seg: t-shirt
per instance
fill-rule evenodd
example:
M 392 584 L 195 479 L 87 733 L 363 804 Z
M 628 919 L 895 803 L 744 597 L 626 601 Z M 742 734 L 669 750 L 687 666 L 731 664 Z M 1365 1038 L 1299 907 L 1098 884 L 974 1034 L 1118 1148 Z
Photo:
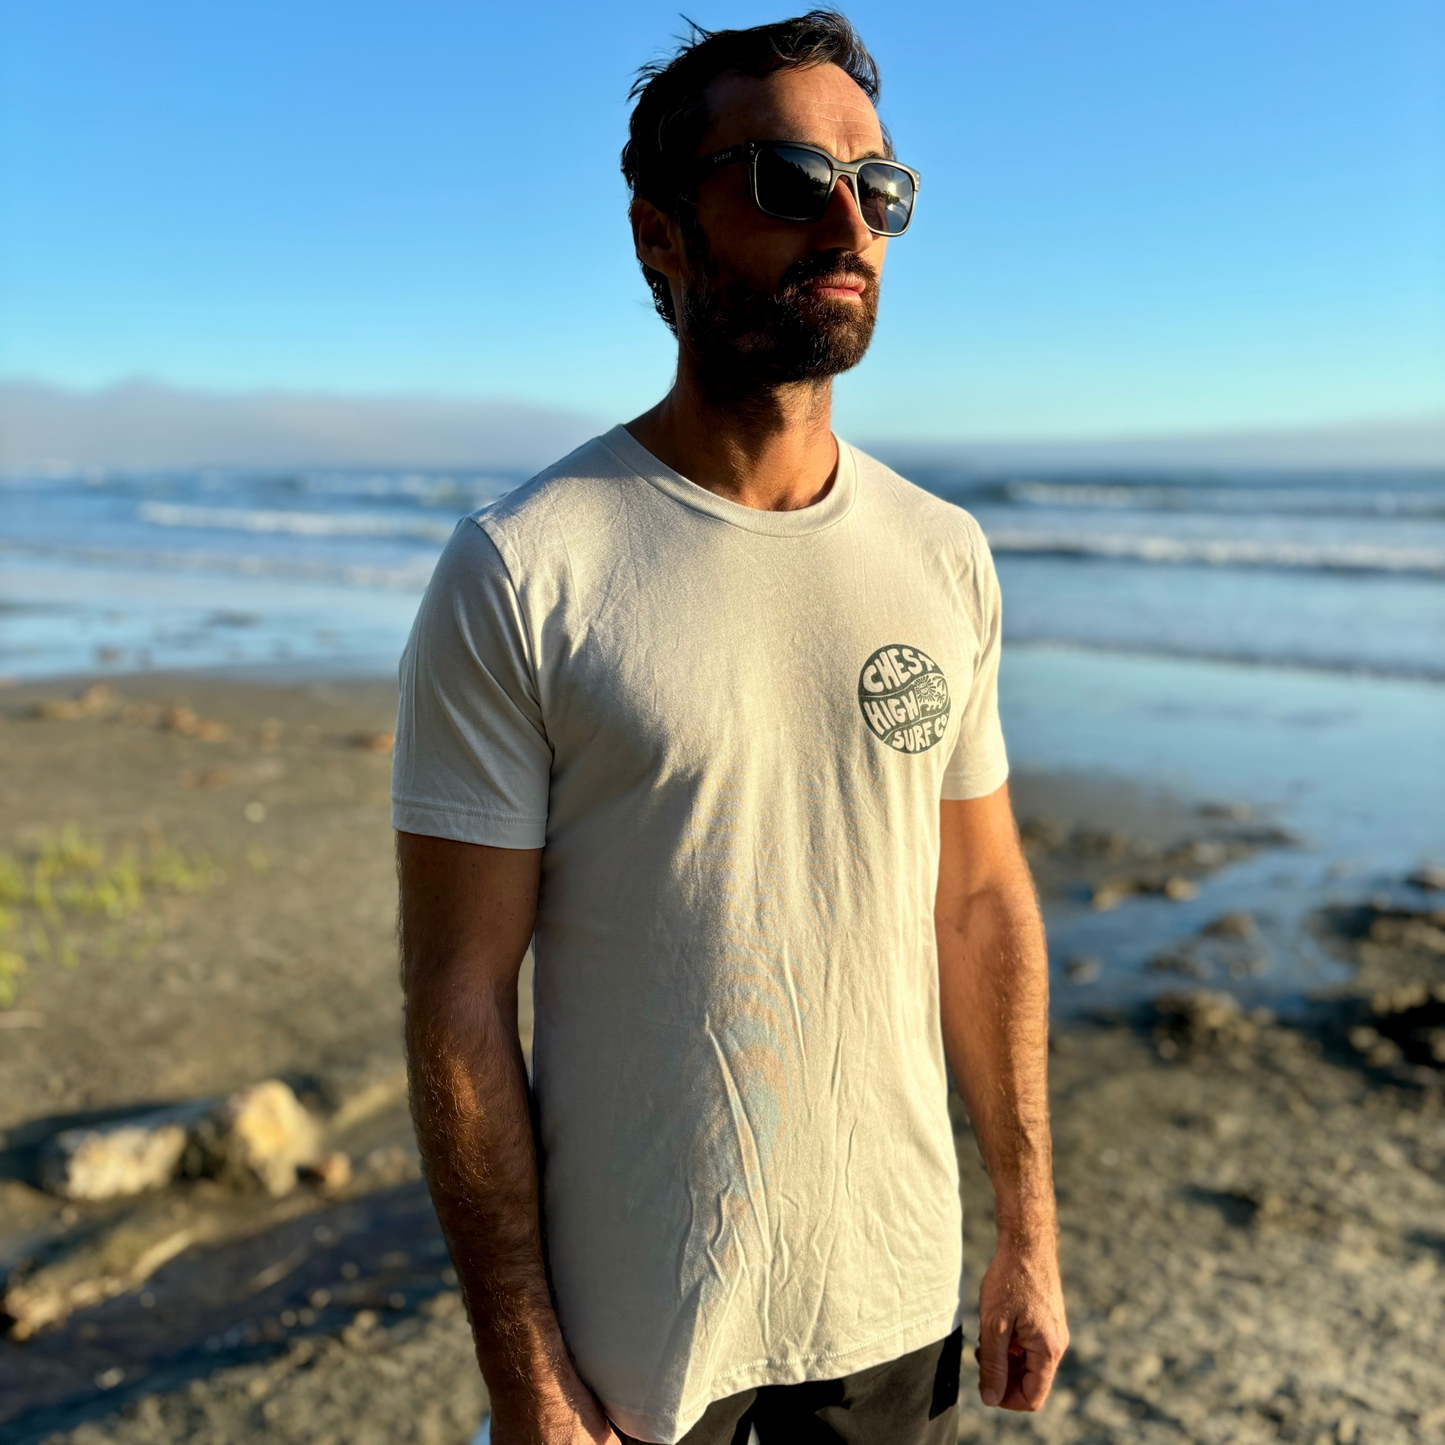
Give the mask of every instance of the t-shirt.
M 458 526 L 438 565 L 404 654 L 393 785 L 396 829 L 505 848 L 545 848 L 534 942 L 534 1069 L 544 1236 L 560 1324 L 580 1374 L 622 1430 L 645 1441 L 676 1442 L 713 1400 L 754 1386 L 836 1378 L 892 1359 L 948 1335 L 961 1319 L 962 1221 L 941 1038 L 934 916 L 941 800 L 989 795 L 1008 775 L 996 703 L 1001 601 L 989 552 L 975 520 L 840 441 L 835 483 L 819 503 L 786 513 L 746 508 L 687 481 L 618 426 Z

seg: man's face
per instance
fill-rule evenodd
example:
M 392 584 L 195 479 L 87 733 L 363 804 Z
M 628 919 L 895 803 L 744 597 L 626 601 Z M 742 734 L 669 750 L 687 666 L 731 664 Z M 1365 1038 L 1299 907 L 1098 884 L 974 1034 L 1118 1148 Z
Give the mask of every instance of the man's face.
M 855 366 L 867 349 L 876 319 L 879 281 L 887 241 L 865 227 L 848 180 L 837 182 L 823 217 L 812 223 L 787 222 L 762 215 L 752 200 L 747 165 L 739 164 L 722 170 L 697 187 L 691 215 L 683 208 L 679 225 L 684 244 L 683 273 L 672 280 L 680 334 L 707 379 L 719 389 L 742 392 L 786 383 L 824 379 Z M 711 123 L 697 153 L 705 156 L 749 140 L 788 140 L 812 143 L 845 162 L 886 153 L 878 117 L 863 90 L 839 67 L 826 65 L 781 71 L 761 79 L 730 75 L 715 81 L 707 94 Z

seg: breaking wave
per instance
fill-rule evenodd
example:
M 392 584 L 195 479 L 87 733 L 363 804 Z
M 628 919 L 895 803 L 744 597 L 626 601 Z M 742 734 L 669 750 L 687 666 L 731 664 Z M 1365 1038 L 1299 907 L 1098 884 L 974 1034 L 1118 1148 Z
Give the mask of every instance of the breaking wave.
M 214 572 L 232 575 L 356 587 L 420 592 L 425 589 L 434 569 L 435 556 L 430 554 L 398 565 L 388 565 L 204 552 L 195 550 L 141 549 L 0 541 L 0 555 L 32 556 L 149 571 Z
M 1080 556 L 1163 564 L 1184 564 L 1231 567 L 1252 567 L 1445 576 L 1445 549 L 1432 546 L 1403 546 L 1374 543 L 1326 542 L 1299 542 L 1243 538 L 1190 538 L 1160 535 L 1052 533 L 994 528 L 988 531 L 989 545 L 997 553 Z
M 360 513 L 330 513 L 232 507 L 211 507 L 154 501 L 141 503 L 137 514 L 141 520 L 163 527 L 316 537 L 377 538 L 409 538 L 445 544 L 455 529 L 456 519 L 440 520 L 430 518 Z
M 1275 513 L 1340 516 L 1427 518 L 1445 516 L 1445 490 L 1424 490 L 1298 486 L 1294 487 L 1154 485 L 1147 484 L 1032 481 L 1018 480 L 1007 483 L 1002 490 L 1008 501 L 1028 506 L 1157 511 L 1192 511 L 1257 514 Z

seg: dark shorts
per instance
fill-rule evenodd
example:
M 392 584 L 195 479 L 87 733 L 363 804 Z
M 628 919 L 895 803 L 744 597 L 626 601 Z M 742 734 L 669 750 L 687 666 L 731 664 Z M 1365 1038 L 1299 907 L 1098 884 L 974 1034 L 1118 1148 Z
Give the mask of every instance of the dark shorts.
M 714 1401 L 678 1445 L 747 1445 L 752 1428 L 764 1445 L 955 1445 L 958 1427 L 957 1411 L 963 1339 L 961 1328 L 945 1339 L 891 1361 L 838 1379 L 759 1387 Z M 620 1440 L 635 1445 L 632 1438 L 617 1430 Z

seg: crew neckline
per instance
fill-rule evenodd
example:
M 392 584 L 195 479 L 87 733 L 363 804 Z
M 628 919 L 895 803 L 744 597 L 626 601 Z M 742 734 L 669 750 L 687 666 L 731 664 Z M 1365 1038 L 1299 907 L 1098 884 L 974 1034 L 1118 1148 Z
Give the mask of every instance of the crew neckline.
M 654 456 L 620 423 L 598 440 L 633 473 L 682 505 L 747 531 L 766 536 L 801 536 L 821 531 L 846 517 L 852 508 L 856 493 L 856 462 L 852 447 L 835 436 L 838 452 L 837 472 L 826 496 L 809 506 L 789 511 L 772 511 L 748 507 L 725 498 L 689 480 Z

